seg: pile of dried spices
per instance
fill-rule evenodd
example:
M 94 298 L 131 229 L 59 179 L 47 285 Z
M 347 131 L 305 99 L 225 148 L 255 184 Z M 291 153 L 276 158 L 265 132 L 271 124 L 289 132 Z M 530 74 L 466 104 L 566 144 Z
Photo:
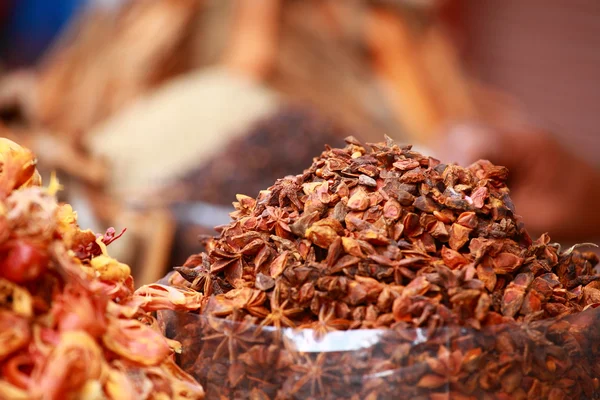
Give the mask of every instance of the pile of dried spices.
M 182 183 L 193 188 L 186 192 L 186 201 L 199 201 L 230 206 L 238 192 L 255 195 L 279 177 L 299 173 L 311 162 L 314 155 L 323 149 L 324 144 L 343 145 L 343 138 L 349 134 L 334 122 L 308 107 L 293 105 L 285 105 L 251 125 L 246 132 L 234 138 L 220 152 L 193 171 L 182 178 Z
M 135 294 L 129 267 L 109 257 L 105 247 L 119 237 L 111 228 L 102 237 L 78 228 L 75 214 L 69 205 L 58 205 L 55 195 L 59 187 L 57 180 L 51 180 L 48 188 L 41 187 L 33 153 L 0 137 L 0 398 L 5 399 L 201 399 L 205 396 L 202 387 L 175 364 L 173 353 L 180 350 L 180 344 L 162 336 L 155 320 L 149 312 L 159 309 L 193 310 L 199 306 L 202 295 L 160 286 L 143 287 Z
M 312 161 L 313 156 L 322 150 L 325 143 L 336 145 L 343 145 L 343 139 L 349 132 L 307 106 L 286 105 L 279 108 L 276 112 L 261 119 L 249 127 L 248 131 L 234 138 L 220 151 L 192 172 L 188 173 L 176 184 L 177 188 L 169 187 L 164 192 L 177 192 L 179 187 L 183 187 L 183 195 L 177 200 L 181 201 L 172 207 L 174 213 L 179 219 L 178 230 L 176 234 L 171 265 L 181 265 L 189 255 L 200 250 L 196 238 L 199 233 L 213 233 L 212 226 L 228 222 L 228 213 L 237 193 L 256 195 L 260 190 L 268 186 L 279 177 L 299 173 Z M 209 205 L 218 205 L 227 206 L 224 212 L 218 214 L 209 209 L 205 212 L 209 217 L 197 220 L 188 218 L 191 213 L 196 217 L 203 215 L 193 209 L 203 208 Z M 208 223 L 216 219 L 220 222 Z
M 345 149 L 327 148 L 303 174 L 281 179 L 254 199 L 239 194 L 230 224 L 218 227 L 219 237 L 205 239 L 205 252 L 193 256 L 168 279 L 170 284 L 203 293 L 203 306 L 195 312 L 161 312 L 167 335 L 182 341 L 184 350 L 178 362 L 202 382 L 210 398 L 439 399 L 547 399 L 600 398 L 600 333 L 597 327 L 600 317 L 595 309 L 600 303 L 600 277 L 592 271 L 599 260 L 593 252 L 564 251 L 545 234 L 532 241 L 515 211 L 506 185 L 507 169 L 482 160 L 466 168 L 441 162 L 391 142 L 364 145 L 349 137 Z

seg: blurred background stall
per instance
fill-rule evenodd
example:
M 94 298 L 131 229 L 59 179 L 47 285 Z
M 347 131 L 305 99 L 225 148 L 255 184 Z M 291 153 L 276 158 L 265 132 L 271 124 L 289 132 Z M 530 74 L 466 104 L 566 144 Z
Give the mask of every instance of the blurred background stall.
M 597 2 L 587 0 L 565 7 L 564 2 L 445 0 L 416 1 L 254 0 L 125 0 L 53 1 L 4 1 L 0 7 L 0 113 L 2 133 L 36 150 L 43 171 L 58 170 L 68 189 L 63 195 L 79 212 L 82 225 L 98 230 L 111 226 L 128 228 L 128 234 L 114 245 L 118 258 L 131 264 L 138 285 L 154 281 L 201 247 L 197 235 L 212 233 L 212 227 L 226 222 L 237 192 L 254 196 L 281 176 L 300 173 L 327 144 L 337 146 L 350 134 L 363 141 L 379 141 L 385 134 L 447 160 L 465 164 L 483 156 L 511 167 L 516 208 L 535 235 L 549 229 L 562 241 L 591 240 L 598 232 L 599 213 L 594 213 L 597 144 L 594 105 L 600 104 L 594 71 L 600 70 L 598 53 L 590 50 L 600 37 L 595 19 L 600 13 Z

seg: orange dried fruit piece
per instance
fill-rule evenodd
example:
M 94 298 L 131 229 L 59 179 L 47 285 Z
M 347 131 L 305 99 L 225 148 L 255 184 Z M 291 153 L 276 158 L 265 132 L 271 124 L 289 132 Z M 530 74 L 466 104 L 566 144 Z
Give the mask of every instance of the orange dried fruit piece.
M 150 366 L 158 365 L 163 361 L 171 354 L 171 350 L 166 340 L 161 334 L 150 327 L 134 319 L 128 319 L 114 318 L 109 321 L 106 333 L 102 336 L 102 341 L 106 347 L 123 358 L 137 363 L 141 365 Z

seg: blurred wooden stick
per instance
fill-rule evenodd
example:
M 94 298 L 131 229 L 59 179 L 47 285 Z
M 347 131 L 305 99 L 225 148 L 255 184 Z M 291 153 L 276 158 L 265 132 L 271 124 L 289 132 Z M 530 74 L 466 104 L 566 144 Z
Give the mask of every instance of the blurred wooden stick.
M 136 280 L 136 285 L 139 286 L 155 282 L 164 276 L 164 275 L 172 266 L 168 266 L 176 228 L 176 224 L 170 212 L 167 209 L 161 208 L 159 209 L 151 209 L 145 214 L 140 229 L 142 230 L 141 235 L 144 240 L 144 252 L 141 258 L 140 266 L 142 267 Z
M 377 9 L 372 9 L 367 20 L 367 39 L 373 54 L 373 69 L 387 87 L 387 95 L 395 110 L 399 120 L 403 122 L 414 139 L 423 142 L 431 142 L 450 124 L 478 118 L 478 112 L 473 96 L 470 83 L 463 72 L 456 50 L 447 33 L 437 20 L 416 33 L 412 31 L 400 12 Z
M 372 67 L 387 88 L 386 92 L 399 120 L 404 124 L 413 140 L 420 140 L 428 138 L 440 127 L 442 118 L 439 105 L 428 83 L 425 71 L 419 59 L 417 47 L 409 29 L 400 13 L 385 9 L 372 8 L 367 11 L 365 31 L 368 45 L 372 53 Z
M 277 43 L 281 0 L 236 0 L 232 28 L 229 45 L 226 49 L 223 61 L 226 66 L 253 79 L 262 80 L 266 78 L 272 70 L 277 50 Z
M 439 99 L 444 123 L 476 119 L 478 114 L 470 84 L 462 69 L 457 52 L 446 31 L 437 24 L 428 28 L 424 34 L 421 43 L 421 56 L 429 79 Z
M 108 175 L 108 167 L 102 160 L 94 158 L 77 149 L 63 138 L 56 135 L 45 133 L 35 133 L 31 136 L 30 143 L 30 147 L 45 164 L 48 168 L 60 170 L 94 187 L 101 187 L 105 182 Z

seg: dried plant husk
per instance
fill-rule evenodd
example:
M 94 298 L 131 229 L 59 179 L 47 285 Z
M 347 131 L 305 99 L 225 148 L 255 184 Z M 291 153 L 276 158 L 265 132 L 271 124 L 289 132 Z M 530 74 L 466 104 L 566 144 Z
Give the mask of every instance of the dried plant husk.
M 111 228 L 103 236 L 79 229 L 75 213 L 69 205 L 58 203 L 55 196 L 60 186 L 54 178 L 47 187 L 42 187 L 35 166 L 35 157 L 31 152 L 10 141 L 0 139 L 0 399 L 144 399 L 149 398 L 204 399 L 204 391 L 197 382 L 173 363 L 174 351 L 181 351 L 180 344 L 163 336 L 149 311 L 166 308 L 191 310 L 200 307 L 203 297 L 171 288 L 164 289 L 171 295 L 161 297 L 160 301 L 153 300 L 154 293 L 160 293 L 159 286 L 139 294 L 135 294 L 129 267 L 108 256 L 107 246 L 120 236 Z
M 346 398 L 350 392 L 357 398 L 597 398 L 599 385 L 597 334 L 600 276 L 593 271 L 598 259 L 594 253 L 573 248 L 563 251 L 545 234 L 533 241 L 515 210 L 506 185 L 508 170 L 483 159 L 465 168 L 428 157 L 391 141 L 364 145 L 350 136 L 344 149 L 328 148 L 300 175 L 284 177 L 254 198 L 238 194 L 230 224 L 218 227 L 219 236 L 204 239 L 205 252 L 190 257 L 168 280 L 171 285 L 203 293 L 208 299 L 199 309 L 188 313 L 161 311 L 166 334 L 184 342 L 180 364 L 204 383 L 208 395 L 242 398 Z

